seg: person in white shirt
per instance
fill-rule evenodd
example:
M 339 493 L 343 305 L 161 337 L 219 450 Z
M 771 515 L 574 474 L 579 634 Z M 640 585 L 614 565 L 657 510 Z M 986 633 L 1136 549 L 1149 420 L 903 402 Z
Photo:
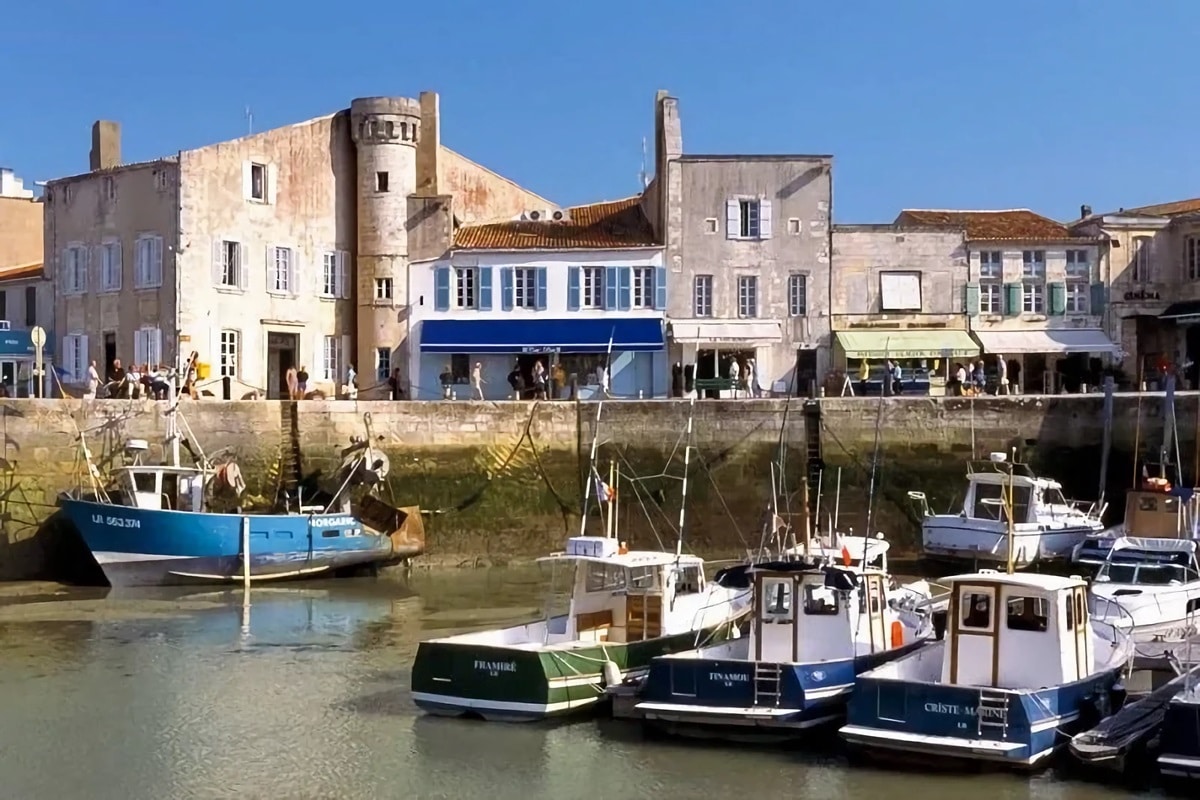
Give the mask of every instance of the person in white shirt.
M 955 372 L 955 379 L 958 387 L 957 392 L 959 395 L 963 394 L 966 386 L 967 376 L 966 370 L 961 363 L 959 363 Z
M 100 384 L 100 377 L 96 366 L 96 362 L 92 360 L 88 368 L 87 375 L 87 390 L 84 397 L 91 399 L 95 398 Z
M 482 366 L 481 362 L 476 362 L 472 370 L 471 375 L 472 395 L 473 399 L 484 400 L 482 385 L 487 382 L 482 378 Z
M 755 359 L 749 358 L 746 363 L 746 369 L 745 380 L 749 396 L 756 399 L 759 395 L 757 380 Z
M 736 358 L 731 360 L 728 370 L 728 377 L 732 386 L 734 399 L 738 397 L 740 382 L 740 365 Z

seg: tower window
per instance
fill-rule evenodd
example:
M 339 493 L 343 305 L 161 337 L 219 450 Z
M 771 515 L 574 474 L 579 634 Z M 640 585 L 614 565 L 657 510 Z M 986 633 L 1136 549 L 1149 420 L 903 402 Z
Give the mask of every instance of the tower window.
M 390 139 L 395 138 L 394 127 L 394 123 L 391 121 L 385 121 L 385 134 L 386 138 Z
M 387 192 L 389 189 L 389 173 L 385 171 L 376 172 L 376 192 Z
M 267 169 L 265 165 L 256 163 L 252 163 L 250 167 L 250 198 L 254 200 L 265 201 L 266 197 Z

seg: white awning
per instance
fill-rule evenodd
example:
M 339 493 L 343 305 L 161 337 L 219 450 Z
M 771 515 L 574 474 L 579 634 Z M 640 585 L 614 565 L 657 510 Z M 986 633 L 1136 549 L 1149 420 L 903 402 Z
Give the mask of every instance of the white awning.
M 1060 354 L 1079 353 L 1092 354 L 1117 353 L 1117 347 L 1100 329 L 1035 329 L 1015 331 L 972 331 L 988 354 L 1038 354 L 1055 353 Z
M 744 319 L 681 319 L 668 321 L 669 336 L 672 341 L 683 344 L 760 343 L 772 343 L 782 341 L 782 333 L 779 322 L 766 320 Z

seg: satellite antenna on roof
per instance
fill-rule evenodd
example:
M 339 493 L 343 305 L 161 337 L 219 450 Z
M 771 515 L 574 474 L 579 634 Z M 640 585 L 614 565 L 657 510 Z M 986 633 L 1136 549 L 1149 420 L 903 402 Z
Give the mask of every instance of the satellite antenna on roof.
M 643 192 L 648 186 L 650 181 L 646 170 L 647 150 L 647 141 L 646 137 L 643 137 L 642 144 L 642 154 L 641 169 L 639 173 L 639 179 Z
M 247 122 L 248 134 L 253 134 L 253 114 L 250 106 L 248 104 L 245 108 L 245 117 Z

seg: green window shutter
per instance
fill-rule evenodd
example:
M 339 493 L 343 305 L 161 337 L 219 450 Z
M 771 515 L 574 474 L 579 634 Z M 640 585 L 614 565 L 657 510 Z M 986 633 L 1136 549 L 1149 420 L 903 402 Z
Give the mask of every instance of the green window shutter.
M 965 285 L 964 306 L 964 310 L 967 315 L 972 316 L 977 316 L 980 312 L 980 288 L 978 284 L 973 283 L 969 283 Z
M 1103 283 L 1093 283 L 1090 287 L 1090 304 L 1089 313 L 1095 315 L 1099 315 L 1103 313 L 1107 304 L 1108 294 L 1108 287 Z
M 1052 283 L 1048 285 L 1049 293 L 1049 314 L 1055 316 L 1060 316 L 1064 314 L 1066 309 L 1066 288 L 1064 283 Z
M 1006 298 L 1005 311 L 1006 315 L 1011 316 L 1016 316 L 1022 314 L 1022 285 L 1018 283 L 1005 284 L 1005 300 Z

